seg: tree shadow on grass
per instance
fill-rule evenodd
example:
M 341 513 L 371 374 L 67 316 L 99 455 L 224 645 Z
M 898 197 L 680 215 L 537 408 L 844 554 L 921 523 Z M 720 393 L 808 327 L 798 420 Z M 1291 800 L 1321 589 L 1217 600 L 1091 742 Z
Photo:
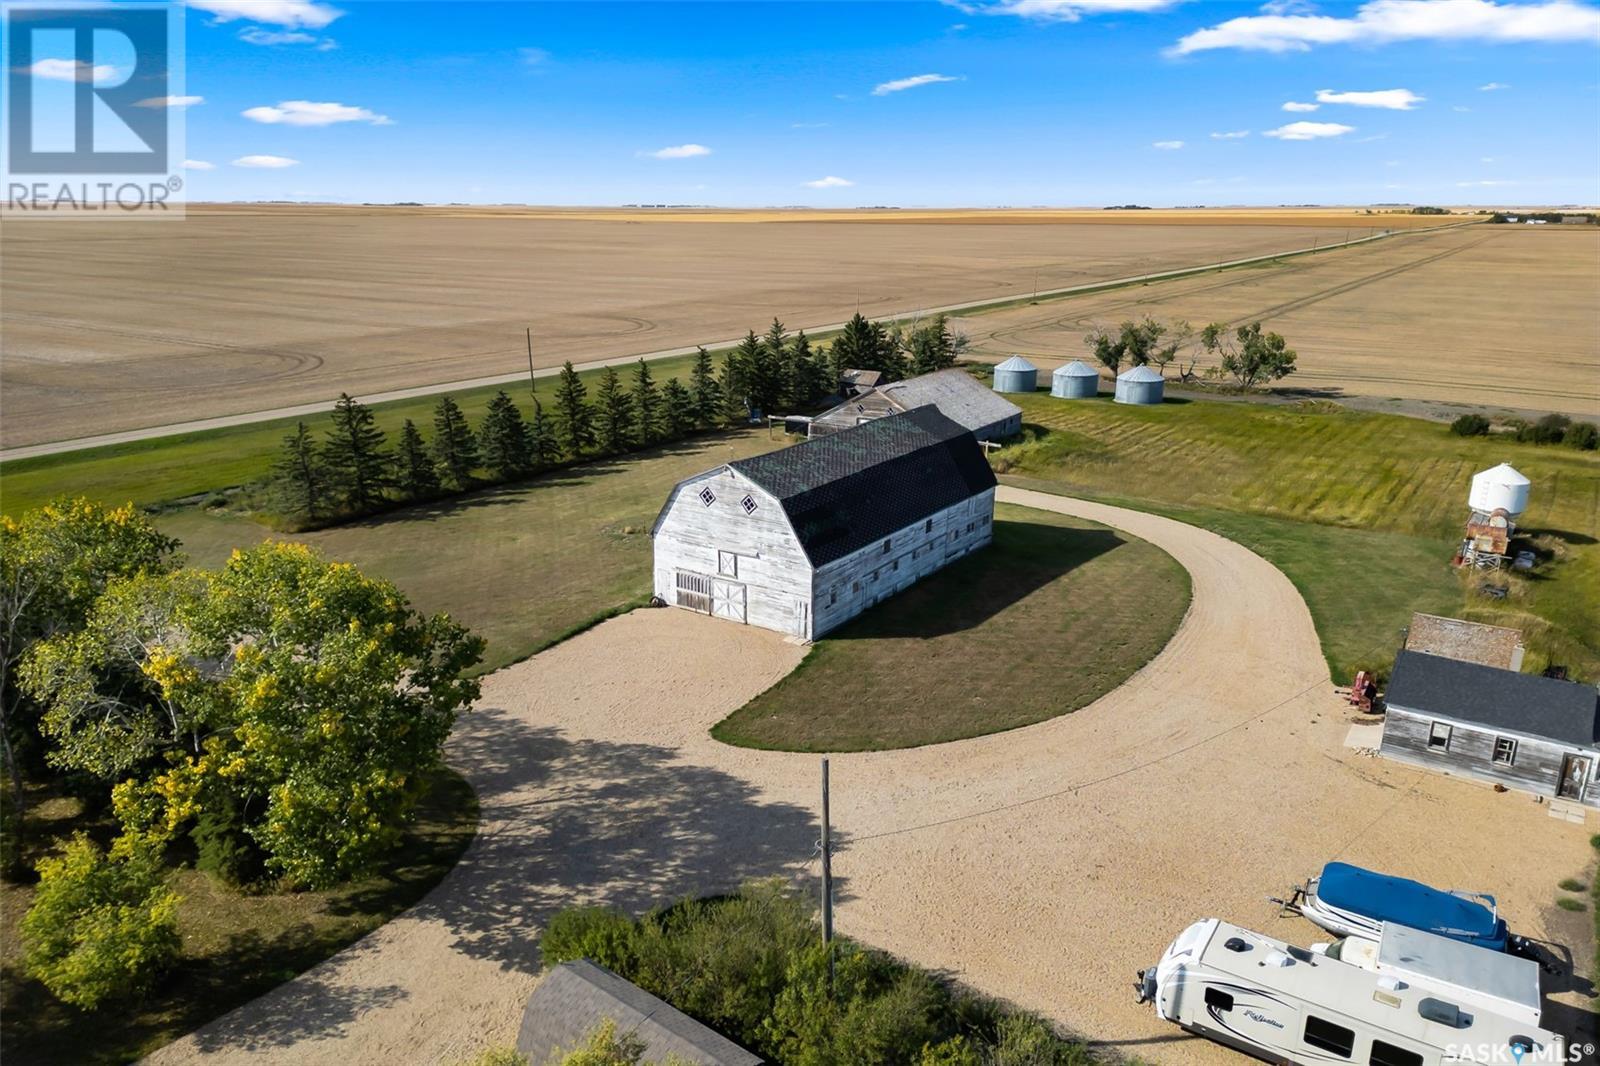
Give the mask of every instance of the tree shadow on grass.
M 825 637 L 829 640 L 846 640 L 938 637 L 974 628 L 1069 572 L 1128 542 L 1109 529 L 1073 527 L 1046 523 L 996 519 L 993 543 L 898 592 Z M 863 595 L 871 595 L 875 588 L 892 589 L 899 572 L 883 573 L 876 585 L 863 584 Z

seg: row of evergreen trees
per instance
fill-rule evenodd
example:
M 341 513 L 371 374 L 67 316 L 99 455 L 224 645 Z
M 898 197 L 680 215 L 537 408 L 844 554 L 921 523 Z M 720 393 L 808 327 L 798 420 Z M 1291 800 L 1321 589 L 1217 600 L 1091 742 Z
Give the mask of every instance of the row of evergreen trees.
M 628 383 L 610 366 L 603 371 L 590 400 L 589 389 L 569 361 L 559 374 L 549 415 L 535 396 L 530 419 L 504 390 L 495 394 L 476 430 L 451 396 L 442 396 L 433 411 L 433 435 L 428 439 L 411 419 L 406 420 L 392 449 L 370 410 L 345 393 L 335 404 L 331 426 L 320 441 L 303 421 L 285 439 L 272 478 L 273 509 L 304 527 L 371 514 L 399 503 L 434 499 L 487 483 L 511 480 L 591 455 L 612 455 L 677 439 L 694 432 L 747 424 L 757 414 L 807 410 L 836 395 L 845 369 L 879 370 L 889 380 L 952 366 L 960 348 L 943 315 L 908 333 L 867 320 L 858 313 L 828 349 L 815 349 L 804 331 L 791 335 L 777 319 L 762 337 L 751 331 L 717 369 L 709 352 L 700 347 L 686 384 L 674 377 L 659 385 L 643 358 L 634 366 Z

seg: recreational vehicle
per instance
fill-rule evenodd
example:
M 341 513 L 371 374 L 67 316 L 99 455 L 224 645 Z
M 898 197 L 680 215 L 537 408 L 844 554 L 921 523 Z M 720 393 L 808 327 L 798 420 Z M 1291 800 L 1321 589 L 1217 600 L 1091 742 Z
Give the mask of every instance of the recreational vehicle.
M 1507 950 L 1509 938 L 1505 921 L 1498 917 L 1496 900 L 1487 894 L 1439 890 L 1409 879 L 1382 874 L 1344 863 L 1326 863 L 1320 875 L 1295 888 L 1288 899 L 1272 899 L 1290 912 L 1297 913 L 1336 936 L 1377 940 L 1386 921 L 1498 951 Z
M 1449 1063 L 1503 1063 L 1507 1066 L 1565 1062 L 1565 1049 L 1561 1037 L 1528 1022 L 1508 1017 L 1441 986 L 1362 968 L 1211 918 L 1195 922 L 1174 940 L 1156 966 L 1139 972 L 1136 986 L 1140 1002 L 1153 1002 L 1158 1016 L 1196 1034 L 1266 1060 L 1302 1064 L 1351 1063 L 1367 1066 L 1432 1066 Z

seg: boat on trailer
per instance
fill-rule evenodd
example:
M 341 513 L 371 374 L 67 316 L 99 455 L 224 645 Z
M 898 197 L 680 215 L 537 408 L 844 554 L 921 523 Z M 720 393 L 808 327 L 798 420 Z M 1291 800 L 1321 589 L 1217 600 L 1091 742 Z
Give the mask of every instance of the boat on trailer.
M 1271 1062 L 1305 1064 L 1343 1063 L 1370 1066 L 1435 1066 L 1469 1062 L 1525 1066 L 1566 1062 L 1566 1046 L 1559 1035 L 1495 1010 L 1444 981 L 1379 972 L 1301 948 L 1211 917 L 1191 924 L 1170 944 L 1157 965 L 1138 972 L 1136 985 L 1139 1001 L 1153 1003 L 1158 1016 L 1198 1035 Z
M 1378 941 L 1385 921 L 1497 951 L 1506 951 L 1515 939 L 1509 936 L 1505 921 L 1498 916 L 1496 900 L 1487 894 L 1437 889 L 1413 880 L 1375 872 L 1345 863 L 1329 862 L 1319 875 L 1294 888 L 1288 899 L 1271 899 L 1289 912 L 1299 914 L 1336 936 Z

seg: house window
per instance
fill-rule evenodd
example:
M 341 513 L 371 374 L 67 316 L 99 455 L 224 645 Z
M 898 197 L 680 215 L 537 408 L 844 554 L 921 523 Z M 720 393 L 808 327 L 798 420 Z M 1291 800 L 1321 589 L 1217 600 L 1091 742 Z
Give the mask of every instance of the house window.
M 891 550 L 891 539 L 887 539 L 883 542 L 882 549 L 882 554 L 889 554 Z
M 933 520 L 930 518 L 925 521 L 924 529 L 925 533 L 931 533 L 933 529 Z
M 1515 739 L 1507 737 L 1495 737 L 1492 759 L 1492 763 L 1510 766 L 1514 763 L 1517 744 Z
M 698 495 L 703 504 L 708 507 L 712 505 L 715 501 L 716 497 L 711 488 L 708 486 L 703 488 Z
M 1375 1039 L 1372 1043 L 1369 1061 L 1370 1066 L 1422 1066 L 1423 1056 L 1415 1052 Z
M 718 551 L 718 571 L 722 576 L 734 577 L 738 576 L 738 557 L 735 553 L 724 551 Z
M 747 515 L 753 515 L 757 509 L 757 503 L 751 495 L 746 495 L 741 501 L 741 507 Z
M 1354 1042 L 1354 1034 L 1351 1030 L 1308 1014 L 1304 1032 L 1304 1042 L 1308 1045 L 1348 1059 L 1352 1053 Z
M 1452 731 L 1451 725 L 1440 722 L 1432 722 L 1428 743 L 1430 749 L 1448 750 Z

